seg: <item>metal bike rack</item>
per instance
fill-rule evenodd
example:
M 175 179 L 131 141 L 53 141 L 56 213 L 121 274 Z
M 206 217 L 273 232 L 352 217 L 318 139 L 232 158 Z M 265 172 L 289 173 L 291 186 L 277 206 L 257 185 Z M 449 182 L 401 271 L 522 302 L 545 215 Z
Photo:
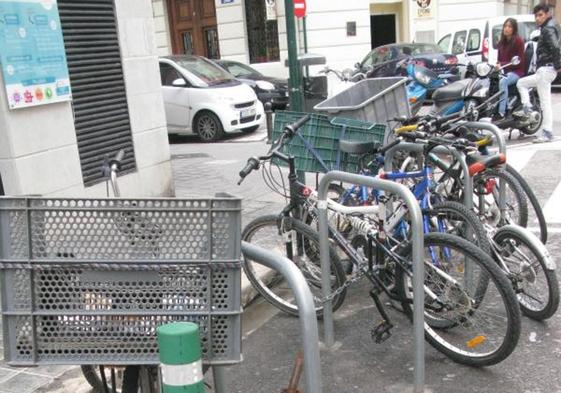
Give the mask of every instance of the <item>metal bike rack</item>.
M 302 273 L 292 261 L 271 252 L 250 244 L 246 242 L 242 242 L 241 250 L 244 256 L 249 258 L 256 262 L 272 269 L 280 273 L 286 280 L 294 294 L 298 308 L 304 356 L 304 367 L 306 386 L 306 392 L 311 393 L 322 393 L 322 387 L 318 330 L 316 313 L 312 294 L 306 281 Z M 225 386 L 220 380 L 223 376 L 219 373 L 219 382 L 215 381 L 215 386 Z M 227 393 L 226 390 L 218 391 L 217 389 L 217 393 Z
M 424 342 L 424 270 L 423 259 L 424 247 L 422 218 L 420 206 L 412 193 L 405 186 L 391 181 L 337 171 L 327 172 L 320 182 L 318 193 L 320 252 L 322 275 L 322 290 L 324 298 L 329 298 L 331 290 L 328 224 L 327 209 L 327 193 L 329 184 L 335 181 L 340 181 L 378 189 L 399 195 L 407 205 L 411 219 L 412 240 L 414 309 L 413 313 L 414 329 L 414 346 L 415 350 L 414 363 L 414 393 L 423 392 L 425 375 Z M 324 325 L 324 339 L 326 347 L 331 347 L 335 344 L 334 333 L 332 305 L 331 301 L 327 301 L 324 305 L 323 319 Z
M 452 155 L 460 164 L 461 169 L 464 174 L 464 182 L 463 186 L 464 190 L 464 205 L 470 210 L 474 208 L 473 197 L 473 182 L 471 177 L 469 174 L 469 168 L 464 158 L 460 152 L 455 149 L 442 146 L 437 146 L 431 151 L 437 154 L 443 154 Z M 385 170 L 389 172 L 393 170 L 392 165 L 394 153 L 399 150 L 405 151 L 423 153 L 424 145 L 406 142 L 403 142 L 386 152 L 385 157 Z M 473 275 L 473 265 L 470 263 L 466 263 L 464 276 L 466 281 L 466 286 L 470 286 L 474 282 Z M 471 234 L 468 229 L 468 236 Z
M 473 183 L 471 178 L 469 175 L 469 169 L 467 164 L 461 153 L 452 148 L 450 149 L 443 146 L 438 146 L 431 151 L 435 153 L 451 155 L 457 159 L 465 176 L 464 187 L 464 203 L 469 209 L 473 208 Z M 403 142 L 389 150 L 385 154 L 385 171 L 391 171 L 394 169 L 392 166 L 393 157 L 395 152 L 400 150 L 405 151 L 423 153 L 424 145 L 406 142 Z
M 472 128 L 484 130 L 489 131 L 496 138 L 498 145 L 499 149 L 499 153 L 505 154 L 506 157 L 507 149 L 506 142 L 503 134 L 499 128 L 493 124 L 489 122 L 477 121 L 479 122 L 460 122 L 461 125 L 468 128 Z M 501 218 L 502 220 L 505 216 L 506 204 L 506 194 L 505 181 L 501 178 L 499 181 L 499 207 Z

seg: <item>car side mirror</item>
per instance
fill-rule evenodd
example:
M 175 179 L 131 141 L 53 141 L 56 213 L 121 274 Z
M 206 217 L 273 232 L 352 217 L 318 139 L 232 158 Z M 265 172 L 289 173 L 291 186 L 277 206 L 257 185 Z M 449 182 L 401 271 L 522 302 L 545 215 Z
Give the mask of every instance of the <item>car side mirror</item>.
M 511 59 L 511 63 L 514 65 L 518 65 L 522 62 L 521 61 L 519 56 L 515 56 Z
M 186 87 L 187 85 L 186 81 L 182 78 L 178 78 L 172 82 L 172 86 L 177 87 Z
M 361 64 L 357 62 L 355 65 L 356 70 L 357 69 L 361 69 Z

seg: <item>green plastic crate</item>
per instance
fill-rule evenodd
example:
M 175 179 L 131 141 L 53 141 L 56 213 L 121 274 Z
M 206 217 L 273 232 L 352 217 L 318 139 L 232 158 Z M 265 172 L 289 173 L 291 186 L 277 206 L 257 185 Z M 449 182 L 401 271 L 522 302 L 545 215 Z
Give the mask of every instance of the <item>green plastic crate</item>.
M 335 117 L 330 119 L 327 115 L 311 114 L 311 119 L 299 129 L 298 133 L 301 137 L 295 135 L 290 142 L 284 144 L 282 152 L 295 157 L 296 170 L 307 172 L 319 172 L 323 173 L 332 170 L 340 170 L 353 173 L 358 173 L 358 156 L 345 154 L 339 150 L 339 140 L 356 141 L 371 141 L 383 143 L 387 125 L 364 122 L 359 120 Z M 273 136 L 273 140 L 277 140 L 281 135 L 284 127 L 303 117 L 306 113 L 283 111 L 277 111 L 275 114 Z M 281 165 L 286 163 L 275 160 L 274 162 Z

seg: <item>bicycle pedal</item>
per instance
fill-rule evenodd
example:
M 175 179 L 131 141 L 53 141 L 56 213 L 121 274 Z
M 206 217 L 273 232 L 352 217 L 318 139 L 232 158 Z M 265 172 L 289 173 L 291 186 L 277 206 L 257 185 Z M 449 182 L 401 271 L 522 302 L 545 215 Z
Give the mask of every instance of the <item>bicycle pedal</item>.
M 375 343 L 379 344 L 385 341 L 390 338 L 391 334 L 392 336 L 391 330 L 394 326 L 392 324 L 384 320 L 376 326 L 371 330 L 371 336 Z

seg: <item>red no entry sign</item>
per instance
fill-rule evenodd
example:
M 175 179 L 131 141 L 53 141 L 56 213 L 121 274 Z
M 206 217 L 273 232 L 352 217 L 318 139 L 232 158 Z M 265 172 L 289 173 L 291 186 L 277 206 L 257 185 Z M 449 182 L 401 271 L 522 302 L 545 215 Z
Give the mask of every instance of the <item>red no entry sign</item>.
M 306 1 L 304 0 L 294 0 L 294 13 L 297 18 L 303 18 L 306 14 Z

